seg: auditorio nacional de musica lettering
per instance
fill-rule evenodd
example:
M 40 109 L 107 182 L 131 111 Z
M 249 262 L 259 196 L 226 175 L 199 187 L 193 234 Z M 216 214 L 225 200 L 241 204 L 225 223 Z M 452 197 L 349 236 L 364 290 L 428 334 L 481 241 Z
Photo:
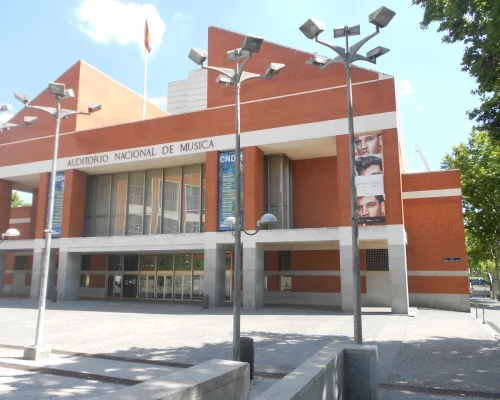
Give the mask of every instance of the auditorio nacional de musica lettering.
M 211 308 L 232 301 L 233 236 L 221 222 L 234 211 L 234 90 L 215 83 L 216 76 L 206 70 L 186 71 L 187 79 L 169 84 L 168 113 L 148 103 L 146 120 L 141 120 L 142 97 L 80 60 L 55 80 L 75 90 L 76 98 L 63 100 L 67 109 L 91 102 L 102 103 L 102 110 L 90 117 L 81 115 L 62 121 L 59 156 L 54 230 L 49 285 L 57 288 L 59 299 L 124 298 L 195 301 L 208 294 Z M 241 110 L 244 229 L 252 230 L 263 213 L 273 213 L 278 220 L 254 236 L 243 235 L 243 307 L 252 309 L 272 304 L 330 306 L 352 311 L 353 287 L 349 190 L 349 161 L 345 77 L 342 64 L 323 71 L 306 64 L 308 53 L 265 42 L 261 52 L 248 63 L 248 71 L 263 72 L 271 60 L 286 64 L 285 70 L 270 81 L 256 80 L 243 84 Z M 357 205 L 360 227 L 362 303 L 367 306 L 386 306 L 398 313 L 407 313 L 410 305 L 465 311 L 469 310 L 468 277 L 461 200 L 459 171 L 409 173 L 396 98 L 394 77 L 358 67 L 352 70 L 356 137 Z M 39 117 L 39 123 L 24 129 L 5 131 L 0 135 L 0 231 L 17 227 L 22 236 L 0 243 L 0 290 L 3 295 L 38 297 L 53 143 L 53 118 L 28 110 Z M 208 32 L 209 64 L 232 68 L 225 51 L 240 46 L 242 36 L 212 26 Z M 33 206 L 9 209 L 12 189 L 33 192 Z M 32 103 L 53 107 L 54 97 L 44 90 Z M 28 112 L 23 110 L 11 122 L 20 122 Z

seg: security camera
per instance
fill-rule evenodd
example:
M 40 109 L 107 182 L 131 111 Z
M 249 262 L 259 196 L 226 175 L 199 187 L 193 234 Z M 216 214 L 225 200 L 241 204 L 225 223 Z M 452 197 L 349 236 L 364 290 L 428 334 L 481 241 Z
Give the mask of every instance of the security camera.
M 281 71 L 285 66 L 285 64 L 277 63 L 271 63 L 268 67 L 265 72 L 265 75 L 270 78 L 280 73 Z

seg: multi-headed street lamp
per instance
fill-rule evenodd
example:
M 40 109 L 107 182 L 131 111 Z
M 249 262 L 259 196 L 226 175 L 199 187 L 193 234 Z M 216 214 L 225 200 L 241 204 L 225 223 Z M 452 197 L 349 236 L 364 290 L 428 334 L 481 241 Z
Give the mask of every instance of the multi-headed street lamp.
M 259 52 L 264 41 L 262 38 L 251 36 L 246 36 L 243 41 L 242 47 L 227 52 L 228 61 L 234 61 L 236 65 L 236 70 L 205 65 L 204 63 L 208 57 L 207 51 L 195 48 L 192 48 L 189 54 L 189 58 L 198 65 L 205 69 L 220 72 L 215 82 L 223 84 L 227 87 L 233 85 L 235 88 L 236 139 L 235 148 L 235 162 L 236 166 L 234 170 L 235 188 L 236 192 L 234 229 L 235 243 L 235 266 L 233 308 L 233 360 L 240 361 L 240 318 L 241 296 L 241 200 L 241 193 L 240 170 L 241 161 L 240 138 L 240 87 L 241 83 L 247 80 L 256 78 L 263 79 L 269 79 L 281 72 L 285 66 L 284 64 L 274 63 L 270 64 L 263 75 L 244 71 L 245 67 L 255 53 Z M 241 64 L 239 60 L 244 60 Z
M 2 130 L 7 130 L 11 128 L 24 128 L 37 122 L 38 118 L 34 117 L 26 116 L 24 118 L 24 125 L 11 123 L 7 122 L 0 122 L 0 132 L 4 131 Z M 8 104 L 4 104 L 0 105 L 0 112 L 11 111 L 12 107 Z
M 345 48 L 320 40 L 319 36 L 325 29 L 324 23 L 312 17 L 308 20 L 298 29 L 309 39 L 313 39 L 317 42 L 333 50 L 338 55 L 332 59 L 315 54 L 306 63 L 318 66 L 322 69 L 334 63 L 343 63 L 346 71 L 347 90 L 349 145 L 350 165 L 351 205 L 352 247 L 354 295 L 353 309 L 354 319 L 354 338 L 356 344 L 362 344 L 361 301 L 359 244 L 358 218 L 356 206 L 357 200 L 355 181 L 355 160 L 353 112 L 352 99 L 351 64 L 357 61 L 365 61 L 376 64 L 377 58 L 387 53 L 389 49 L 380 46 L 370 51 L 364 56 L 357 54 L 364 44 L 379 33 L 381 28 L 386 27 L 395 15 L 395 12 L 385 7 L 381 7 L 369 15 L 369 22 L 375 25 L 376 31 L 353 45 L 349 47 L 349 36 L 360 35 L 360 25 L 339 27 L 334 29 L 334 38 L 345 37 Z
M 101 104 L 89 104 L 87 112 L 65 109 L 61 109 L 61 100 L 74 97 L 74 93 L 72 89 L 66 89 L 65 84 L 59 83 L 49 83 L 49 92 L 55 96 L 56 102 L 56 107 L 50 107 L 31 105 L 29 103 L 29 96 L 23 93 L 14 93 L 17 100 L 24 104 L 25 108 L 37 109 L 48 113 L 54 117 L 56 121 L 50 188 L 49 193 L 49 211 L 47 216 L 46 227 L 44 231 L 45 237 L 45 244 L 42 263 L 42 277 L 40 289 L 38 314 L 35 344 L 34 348 L 28 348 L 25 352 L 25 358 L 34 359 L 48 355 L 50 352 L 47 348 L 43 349 L 43 322 L 47 291 L 49 263 L 52 234 L 53 213 L 58 152 L 60 125 L 61 120 L 74 115 L 89 115 L 100 110 Z

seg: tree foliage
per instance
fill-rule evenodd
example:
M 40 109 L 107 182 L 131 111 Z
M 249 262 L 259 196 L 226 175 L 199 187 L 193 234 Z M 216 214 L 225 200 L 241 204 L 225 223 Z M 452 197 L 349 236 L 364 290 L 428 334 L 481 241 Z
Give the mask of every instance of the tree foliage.
M 446 154 L 441 165 L 443 169 L 460 169 L 462 181 L 462 194 L 468 256 L 471 269 L 486 268 L 489 262 L 494 261 L 497 277 L 500 273 L 498 269 L 500 254 L 500 145 L 491 139 L 486 132 L 474 130 L 471 134 L 467 143 L 463 143 L 453 148 L 452 154 Z
M 12 190 L 11 205 L 12 208 L 19 207 L 29 206 L 31 204 L 26 203 L 22 201 L 18 192 Z
M 500 142 L 500 1 L 496 0 L 412 0 L 413 4 L 424 8 L 424 15 L 420 26 L 424 29 L 434 22 L 438 23 L 438 32 L 444 32 L 443 42 L 447 43 L 464 42 L 466 49 L 462 61 L 462 69 L 475 78 L 478 87 L 473 93 L 478 95 L 481 101 L 481 106 L 469 112 L 469 117 L 477 122 L 479 128 L 488 131 L 493 138 Z

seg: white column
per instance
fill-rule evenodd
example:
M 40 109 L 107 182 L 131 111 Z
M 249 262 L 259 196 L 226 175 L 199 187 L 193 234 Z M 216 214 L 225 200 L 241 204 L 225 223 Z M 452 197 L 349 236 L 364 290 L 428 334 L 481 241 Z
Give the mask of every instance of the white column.
M 345 312 L 352 312 L 354 307 L 353 303 L 354 299 L 353 288 L 353 268 L 351 227 L 339 227 L 339 243 L 340 261 L 341 283 L 341 309 Z
M 33 254 L 33 259 L 32 272 L 30 292 L 30 299 L 39 299 L 40 288 L 41 276 L 41 270 L 43 250 L 35 248 Z
M 225 252 L 223 249 L 215 247 L 216 248 L 209 248 L 204 250 L 204 274 L 203 293 L 209 295 L 209 307 L 212 308 L 223 307 L 225 300 Z
M 407 273 L 406 244 L 406 234 L 403 225 L 387 225 L 388 248 L 389 266 L 389 271 L 391 290 L 391 309 L 392 313 L 401 314 L 408 314 L 409 310 L 408 284 Z
M 6 253 L 7 252 L 3 251 L 1 252 L 0 253 L 0 296 L 4 295 L 3 294 L 4 284 L 6 265 Z
M 262 247 L 255 244 L 250 244 L 248 247 L 244 246 L 243 249 L 243 307 L 249 309 L 263 308 L 264 304 L 264 252 Z
M 60 252 L 59 255 L 59 260 L 57 282 L 57 290 L 58 300 L 77 300 L 80 283 L 81 263 L 82 255 L 78 253 Z

